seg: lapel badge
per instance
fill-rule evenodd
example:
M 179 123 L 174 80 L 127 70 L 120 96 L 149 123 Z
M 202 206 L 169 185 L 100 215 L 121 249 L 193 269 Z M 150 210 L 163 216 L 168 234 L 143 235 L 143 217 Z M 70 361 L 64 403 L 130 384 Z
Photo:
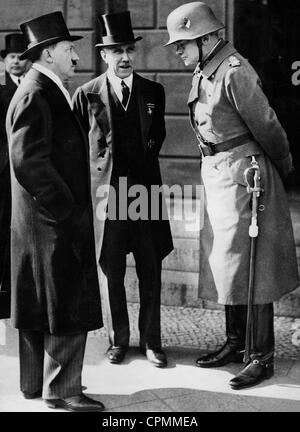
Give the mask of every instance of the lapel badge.
M 148 115 L 152 115 L 155 105 L 152 103 L 147 103 L 147 113 Z

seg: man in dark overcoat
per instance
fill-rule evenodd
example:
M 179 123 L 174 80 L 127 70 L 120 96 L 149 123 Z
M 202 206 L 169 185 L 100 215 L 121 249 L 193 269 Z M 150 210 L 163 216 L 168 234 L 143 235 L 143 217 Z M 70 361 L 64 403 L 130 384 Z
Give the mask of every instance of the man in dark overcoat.
M 188 101 L 191 124 L 198 139 L 201 156 L 201 183 L 205 191 L 203 228 L 200 233 L 200 258 L 199 297 L 225 305 L 226 327 L 226 343 L 216 351 L 200 357 L 196 362 L 197 366 L 205 368 L 221 367 L 231 362 L 245 363 L 244 367 L 230 382 L 230 386 L 236 390 L 254 386 L 273 376 L 275 343 L 273 303 L 299 286 L 296 251 L 288 202 L 281 177 L 287 177 L 293 169 L 287 136 L 261 88 L 259 77 L 247 60 L 228 42 L 222 39 L 219 32 L 224 26 L 217 18 L 209 6 L 202 2 L 191 2 L 180 6 L 171 12 L 166 20 L 170 38 L 167 45 L 176 45 L 176 54 L 180 56 L 186 66 L 196 65 Z M 252 218 L 252 199 L 243 173 L 254 164 L 259 167 L 262 188 L 257 209 L 258 233 L 254 255 L 249 228 Z M 253 272 L 253 300 L 248 311 L 248 295 L 249 279 Z
M 11 317 L 12 323 L 19 331 L 20 387 L 25 398 L 44 397 L 49 408 L 61 408 L 71 411 L 103 411 L 102 403 L 89 398 L 82 393 L 81 377 L 87 333 L 102 326 L 100 297 L 95 257 L 87 145 L 80 123 L 72 111 L 70 97 L 63 85 L 64 81 L 73 76 L 78 59 L 73 42 L 82 37 L 70 35 L 61 12 L 54 12 L 23 23 L 20 27 L 27 40 L 27 49 L 20 57 L 32 59 L 33 65 L 14 95 L 8 111 L 6 126 L 8 138 L 12 188 L 12 217 L 11 224 L 12 290 Z
M 140 335 L 140 351 L 157 367 L 164 367 L 168 363 L 165 354 L 161 347 L 160 312 L 161 278 L 161 260 L 172 251 L 173 247 L 168 218 L 160 214 L 157 220 L 151 220 L 150 202 L 147 219 L 131 217 L 129 209 L 133 201 L 128 195 L 136 187 L 143 186 L 147 196 L 143 203 L 147 207 L 152 185 L 160 186 L 162 182 L 158 158 L 159 152 L 165 137 L 165 124 L 164 120 L 165 98 L 163 87 L 159 84 L 144 78 L 134 72 L 134 61 L 139 37 L 135 38 L 131 26 L 130 11 L 101 15 L 102 41 L 97 45 L 101 50 L 101 57 L 109 67 L 105 73 L 77 89 L 73 99 L 75 111 L 80 118 L 89 140 L 96 245 L 101 287 L 105 301 L 110 344 L 107 354 L 110 363 L 119 363 L 123 360 L 129 346 L 129 323 L 124 282 L 126 267 L 126 254 L 132 251 L 135 259 L 137 275 L 139 280 L 140 302 L 139 327 Z M 106 212 L 107 207 L 116 209 L 116 216 L 111 211 Z M 104 193 L 105 186 L 110 186 L 109 194 Z M 161 214 L 164 200 L 160 207 Z
M 20 60 L 19 57 L 26 47 L 24 36 L 20 33 L 12 33 L 5 36 L 5 48 L 0 51 L 1 57 L 3 58 L 5 66 L 5 85 L 0 85 L 0 318 L 8 318 L 10 315 L 10 230 L 11 202 L 10 179 L 8 153 L 7 140 L 5 126 L 5 120 L 9 104 L 20 82 L 24 76 L 28 63 L 28 59 Z

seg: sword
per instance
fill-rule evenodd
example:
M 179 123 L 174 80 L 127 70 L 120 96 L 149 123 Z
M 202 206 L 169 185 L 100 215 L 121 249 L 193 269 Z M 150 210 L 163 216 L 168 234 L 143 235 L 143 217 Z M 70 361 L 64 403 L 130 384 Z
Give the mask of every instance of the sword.
M 258 198 L 263 190 L 260 186 L 260 169 L 254 155 L 252 157 L 251 166 L 244 171 L 244 176 L 247 186 L 247 192 L 253 195 L 252 196 L 251 223 L 249 227 L 249 236 L 251 240 L 250 247 L 249 277 L 248 294 L 248 301 L 246 330 L 244 362 L 247 363 L 250 361 L 250 356 L 251 348 L 253 345 L 253 308 L 254 286 L 255 264 L 256 239 L 258 236 L 259 228 L 257 222 L 257 218 Z

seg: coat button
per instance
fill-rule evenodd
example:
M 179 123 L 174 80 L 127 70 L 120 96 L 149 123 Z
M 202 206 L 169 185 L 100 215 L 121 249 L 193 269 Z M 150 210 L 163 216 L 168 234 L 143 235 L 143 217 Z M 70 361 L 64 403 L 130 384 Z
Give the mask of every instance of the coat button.
M 99 171 L 103 170 L 99 167 L 96 169 Z

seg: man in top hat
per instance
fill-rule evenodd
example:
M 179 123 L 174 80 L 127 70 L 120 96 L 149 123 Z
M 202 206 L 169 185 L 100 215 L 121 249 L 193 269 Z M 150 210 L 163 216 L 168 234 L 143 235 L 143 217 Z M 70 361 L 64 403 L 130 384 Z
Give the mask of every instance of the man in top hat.
M 96 255 L 99 265 L 99 273 L 105 302 L 110 345 L 107 354 L 110 363 L 121 363 L 129 347 L 129 323 L 124 282 L 126 267 L 126 254 L 133 251 L 139 283 L 140 301 L 139 328 L 140 336 L 140 350 L 156 368 L 167 366 L 166 356 L 161 347 L 160 312 L 161 277 L 161 263 L 163 258 L 170 253 L 173 247 L 169 223 L 167 216 L 151 220 L 150 204 L 145 220 L 138 215 L 131 215 L 129 209 L 134 200 L 128 196 L 130 192 L 142 188 L 148 197 L 141 205 L 147 207 L 148 199 L 152 185 L 161 185 L 161 177 L 158 156 L 165 137 L 165 125 L 164 121 L 165 99 L 163 87 L 159 84 L 144 78 L 134 72 L 134 63 L 137 48 L 136 43 L 141 37 L 135 38 L 131 25 L 130 11 L 101 15 L 100 22 L 102 29 L 102 41 L 95 46 L 100 48 L 102 58 L 108 67 L 105 73 L 77 89 L 73 99 L 75 111 L 78 115 L 89 139 L 90 149 L 91 178 L 96 242 Z M 104 192 L 110 185 L 109 194 Z
M 24 75 L 29 63 L 28 60 L 20 60 L 20 54 L 25 50 L 26 46 L 24 36 L 20 33 L 12 33 L 5 36 L 5 49 L 1 50 L 0 53 L 5 65 L 5 85 L 0 85 L 0 318 L 8 318 L 10 314 L 10 225 L 11 205 L 10 178 L 8 156 L 7 140 L 5 128 L 5 121 L 8 107 L 12 97 L 19 84 Z
M 49 408 L 61 408 L 71 411 L 103 411 L 102 403 L 86 397 L 82 392 L 81 378 L 87 332 L 102 327 L 101 307 L 97 271 L 95 261 L 87 141 L 78 120 L 72 111 L 70 97 L 62 82 L 73 76 L 78 58 L 73 42 L 82 37 L 70 35 L 61 12 L 54 12 L 31 20 L 20 25 L 21 29 L 27 40 L 27 48 L 19 58 L 32 60 L 32 67 L 16 92 L 9 107 L 6 125 L 8 138 L 12 188 L 11 255 L 13 262 L 11 316 L 12 323 L 19 331 L 20 387 L 25 398 L 30 399 L 43 396 Z
M 21 53 L 26 49 L 26 42 L 24 37 L 22 33 L 12 33 L 5 36 L 5 49 L 0 50 L 0 54 L 4 61 L 6 74 L 5 80 L 5 84 L 14 92 L 19 85 L 21 81 L 24 77 L 30 63 L 27 58 L 22 60 L 20 58 Z

